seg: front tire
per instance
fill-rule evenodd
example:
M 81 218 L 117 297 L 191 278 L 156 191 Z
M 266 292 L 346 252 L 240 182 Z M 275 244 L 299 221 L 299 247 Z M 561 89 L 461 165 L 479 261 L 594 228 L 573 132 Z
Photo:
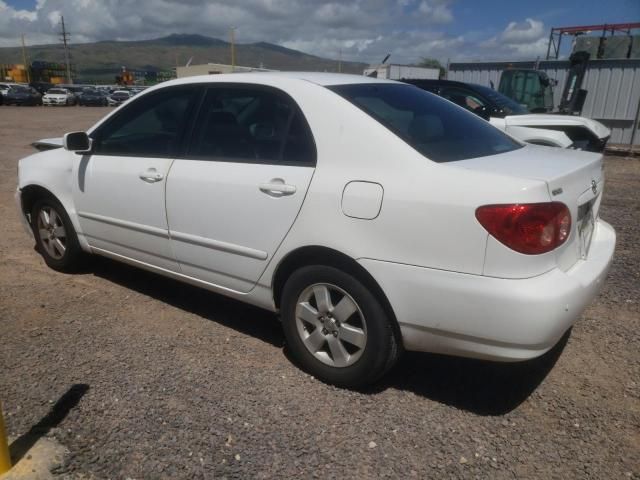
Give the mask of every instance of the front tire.
M 47 265 L 54 270 L 65 272 L 77 271 L 82 264 L 85 256 L 81 248 L 73 225 L 62 205 L 56 200 L 52 198 L 43 198 L 36 201 L 31 211 L 31 225 L 36 241 L 37 248 Z
M 358 279 L 347 273 L 333 267 L 316 265 L 304 267 L 294 272 L 284 286 L 281 303 L 281 313 L 285 337 L 292 356 L 304 369 L 322 381 L 342 387 L 357 388 L 375 382 L 395 364 L 399 353 L 399 343 L 389 318 L 379 301 Z

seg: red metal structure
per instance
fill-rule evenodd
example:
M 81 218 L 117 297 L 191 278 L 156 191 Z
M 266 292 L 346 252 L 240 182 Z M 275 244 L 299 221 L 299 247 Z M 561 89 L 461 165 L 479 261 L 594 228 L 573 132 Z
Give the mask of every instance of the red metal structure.
M 623 33 L 629 35 L 633 29 L 640 29 L 640 22 L 638 23 L 603 24 L 595 25 L 578 26 L 568 27 L 553 27 L 550 34 L 546 59 L 558 59 L 560 50 L 561 41 L 563 35 L 571 35 L 575 36 L 594 32 L 602 31 L 601 37 L 605 37 L 608 33 L 613 36 L 616 33 Z

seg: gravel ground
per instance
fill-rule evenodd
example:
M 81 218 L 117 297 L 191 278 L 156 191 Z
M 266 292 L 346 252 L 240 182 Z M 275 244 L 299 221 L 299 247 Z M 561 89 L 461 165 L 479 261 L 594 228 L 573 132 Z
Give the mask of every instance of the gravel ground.
M 88 127 L 109 109 L 73 107 L 56 109 L 0 107 L 0 213 L 4 219 L 0 244 L 0 317 L 2 321 L 2 346 L 0 350 L 0 394 L 10 435 L 20 437 L 12 449 L 18 456 L 40 435 L 47 434 L 67 447 L 71 453 L 56 473 L 60 478 L 85 479 L 198 478 L 373 477 L 464 478 L 640 478 L 640 160 L 611 157 L 606 158 L 608 183 L 600 215 L 615 226 L 619 236 L 616 258 L 605 289 L 565 340 L 544 358 L 522 364 L 506 365 L 411 353 L 375 388 L 362 392 L 341 390 L 322 384 L 297 369 L 288 358 L 276 316 L 183 284 L 97 258 L 84 274 L 66 275 L 47 269 L 22 230 L 13 202 L 17 160 L 31 153 L 30 141 Z

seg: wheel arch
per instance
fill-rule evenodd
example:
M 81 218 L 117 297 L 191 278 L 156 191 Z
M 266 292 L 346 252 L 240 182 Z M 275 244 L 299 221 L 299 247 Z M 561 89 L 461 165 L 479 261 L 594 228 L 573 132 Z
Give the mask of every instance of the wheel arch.
M 50 198 L 58 202 L 65 211 L 71 222 L 78 238 L 81 248 L 86 251 L 91 251 L 86 239 L 84 236 L 79 224 L 75 210 L 65 199 L 54 194 L 51 190 L 44 186 L 36 183 L 30 183 L 20 188 L 20 207 L 23 215 L 29 224 L 31 223 L 31 211 L 36 201 L 41 198 Z
M 390 320 L 399 345 L 402 345 L 402 334 L 394 311 L 385 293 L 371 274 L 353 258 L 334 249 L 322 246 L 305 246 L 288 253 L 280 262 L 276 268 L 272 278 L 272 288 L 274 305 L 279 309 L 283 289 L 287 280 L 294 271 L 305 266 L 318 265 L 335 267 L 352 275 L 373 293 L 380 302 Z
M 30 216 L 33 206 L 38 199 L 46 197 L 52 198 L 59 202 L 62 206 L 62 202 L 48 189 L 40 185 L 35 184 L 31 184 L 21 188 L 21 205 L 22 213 L 30 220 L 29 216 Z

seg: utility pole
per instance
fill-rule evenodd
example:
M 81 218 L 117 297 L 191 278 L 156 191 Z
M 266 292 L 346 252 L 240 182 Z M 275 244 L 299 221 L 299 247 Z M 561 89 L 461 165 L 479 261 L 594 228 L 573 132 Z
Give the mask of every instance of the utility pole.
M 31 83 L 30 73 L 30 69 L 28 64 L 27 63 L 27 59 L 25 43 L 25 36 L 26 35 L 22 34 L 22 48 L 23 62 L 25 70 L 27 77 L 27 83 Z
M 65 25 L 64 18 L 61 14 L 61 28 L 62 30 L 60 34 L 61 36 L 60 38 L 63 43 L 64 47 L 65 58 L 67 77 L 67 81 L 69 85 L 73 83 L 71 75 L 70 57 L 69 54 L 68 41 L 70 34 L 66 30 Z
M 232 74 L 235 70 L 235 33 L 236 27 L 231 27 L 230 32 L 230 38 L 231 60 L 231 68 Z

